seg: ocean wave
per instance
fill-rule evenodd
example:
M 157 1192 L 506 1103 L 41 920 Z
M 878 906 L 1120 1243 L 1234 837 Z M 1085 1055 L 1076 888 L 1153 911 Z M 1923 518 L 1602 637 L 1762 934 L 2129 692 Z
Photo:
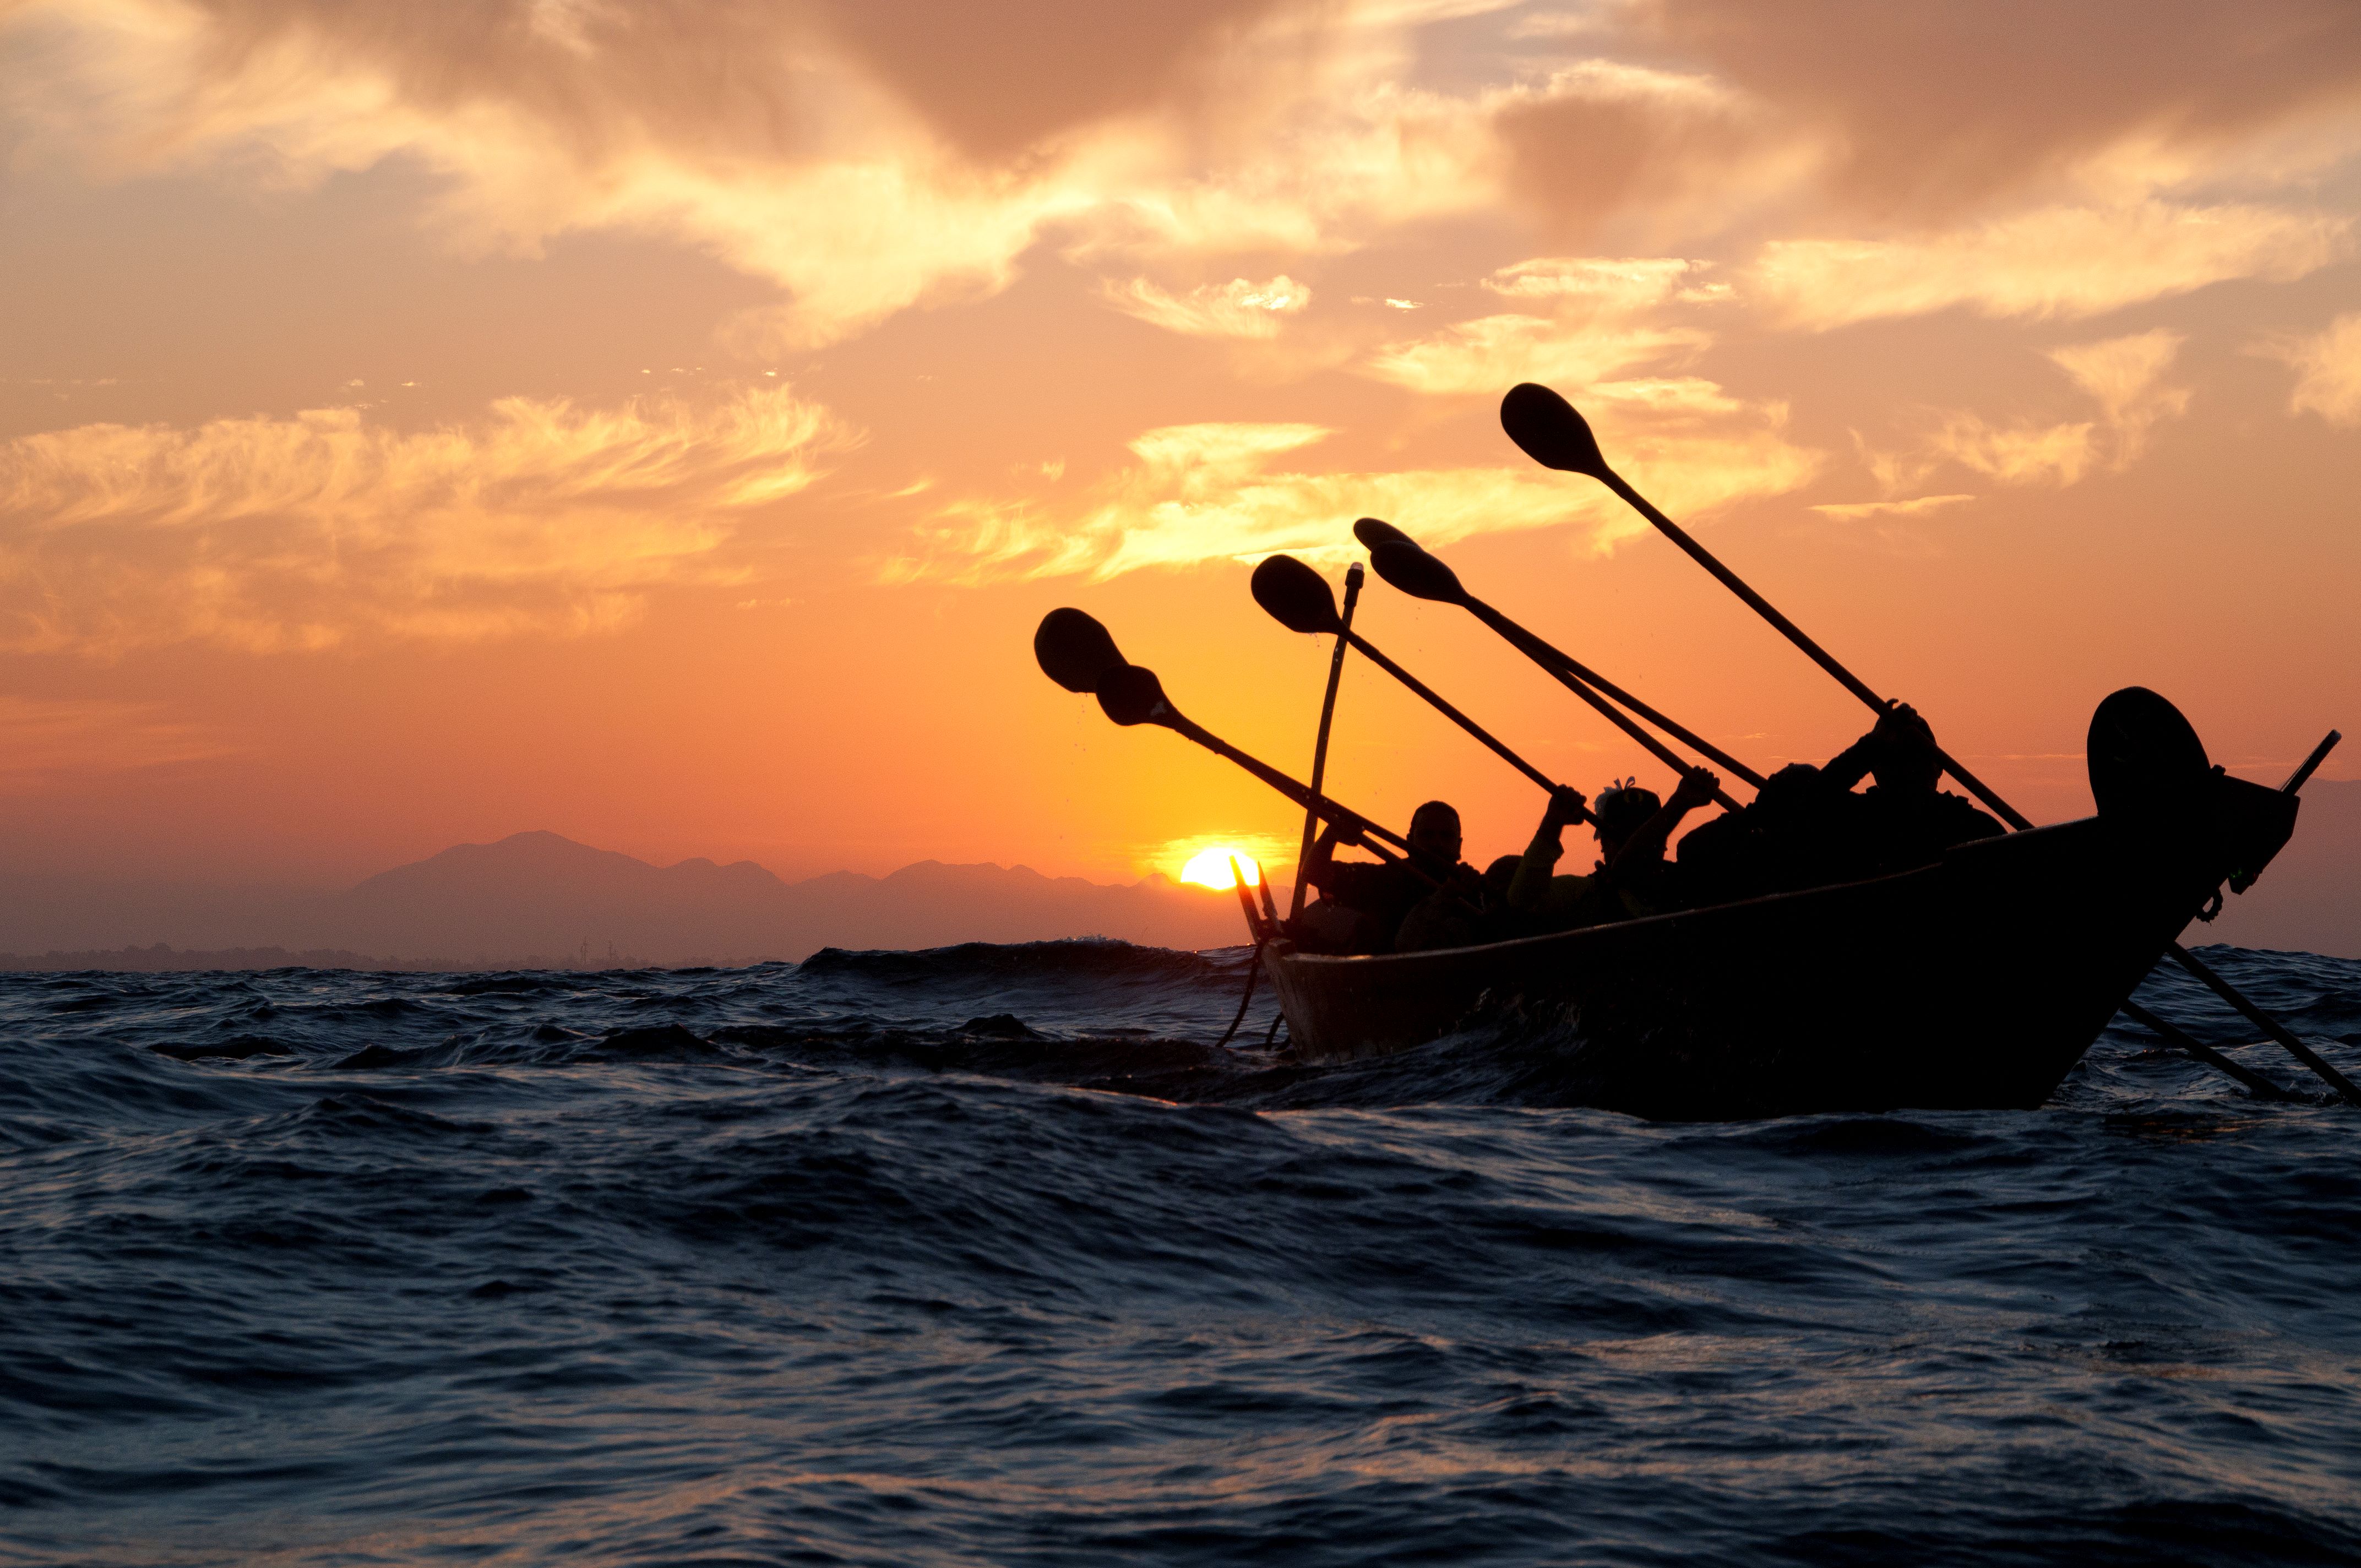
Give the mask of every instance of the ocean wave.
M 42 976 L 0 982 L 0 1550 L 22 1560 L 206 1563 L 421 1560 L 995 1562 L 1938 1562 L 2337 1561 L 2361 1552 L 2347 1441 L 2361 1410 L 2361 1333 L 2348 1305 L 2361 1191 L 2345 1108 L 2263 1102 L 2127 1025 L 2112 1026 L 2045 1109 L 1661 1124 L 1582 1106 L 1598 1069 L 1568 1014 L 1499 1007 L 1414 1052 L 1330 1067 L 1213 1043 L 1235 1010 L 1247 956 L 1063 943 L 831 957 L 752 971 L 433 975 Z M 2361 1021 L 2361 963 L 2208 948 L 2210 959 L 2345 1061 Z M 2159 970 L 2143 998 L 2252 1065 L 2297 1082 L 2283 1055 L 2173 971 Z

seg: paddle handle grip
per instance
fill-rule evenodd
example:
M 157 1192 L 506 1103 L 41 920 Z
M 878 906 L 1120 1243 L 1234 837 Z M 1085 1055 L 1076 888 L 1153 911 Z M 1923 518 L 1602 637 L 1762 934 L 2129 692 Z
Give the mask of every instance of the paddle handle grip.
M 1891 710 L 1893 704 L 1879 696 L 1642 496 L 1612 469 L 1602 469 L 1598 477 L 1669 539 L 1881 717 Z M 2017 830 L 2030 828 L 2031 822 L 1946 753 L 1938 752 L 1942 768 Z

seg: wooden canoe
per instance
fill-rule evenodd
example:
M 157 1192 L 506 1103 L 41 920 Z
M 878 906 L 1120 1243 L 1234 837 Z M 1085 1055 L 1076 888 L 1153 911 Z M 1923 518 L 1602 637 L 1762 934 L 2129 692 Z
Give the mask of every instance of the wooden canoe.
M 2033 1108 L 2044 1102 L 2224 878 L 2257 874 L 2291 833 L 2296 798 L 2214 772 L 2186 783 L 2160 811 L 2127 806 L 2100 816 L 1962 845 L 1926 868 L 1870 880 L 1485 946 L 1372 957 L 1311 956 L 1276 938 L 1265 951 L 1297 1054 L 1309 1060 L 1340 1059 L 1412 1047 L 1477 1024 L 1559 1031 L 1583 1102 L 1662 1119 L 1735 1118 L 1834 1111 Z

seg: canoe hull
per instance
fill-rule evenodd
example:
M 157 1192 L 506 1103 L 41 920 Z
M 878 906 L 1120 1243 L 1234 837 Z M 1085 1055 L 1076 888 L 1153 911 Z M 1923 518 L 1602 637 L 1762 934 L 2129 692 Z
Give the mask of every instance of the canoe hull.
M 1960 846 L 1935 865 L 1894 876 L 1483 947 L 1356 959 L 1303 955 L 1276 946 L 1269 965 L 1298 1055 L 1319 1061 L 1400 1050 L 1437 1038 L 1482 1015 L 1570 1028 L 1578 1099 L 1658 1119 L 1712 1119 L 1854 1110 L 2031 1108 L 2045 1102 L 2224 875 L 2234 841 L 2286 838 L 2293 800 L 2215 774 L 2215 831 L 2162 834 L 2094 817 Z

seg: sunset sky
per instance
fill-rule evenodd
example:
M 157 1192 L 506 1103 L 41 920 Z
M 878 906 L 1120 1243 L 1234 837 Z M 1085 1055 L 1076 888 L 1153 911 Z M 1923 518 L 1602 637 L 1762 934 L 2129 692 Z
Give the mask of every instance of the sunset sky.
M 1292 773 L 1307 772 L 1326 651 L 1269 621 L 1246 596 L 1253 563 L 1285 549 L 1342 579 L 1356 515 L 1387 517 L 1444 555 L 1473 591 L 1763 770 L 1839 750 L 1869 715 L 1598 485 L 1534 467 L 1499 433 L 1500 392 L 1532 378 L 1572 398 L 1627 477 L 1875 687 L 1916 702 L 1950 749 L 2038 820 L 2086 811 L 2081 748 L 2092 705 L 2119 685 L 2154 685 L 2189 713 L 2217 761 L 2270 778 L 2334 725 L 2361 733 L 2361 15 L 2351 0 L 1892 4 L 1880 0 L 1406 0 L 726 4 L 719 0 L 0 0 L 0 860 L 11 871 L 337 883 L 462 842 L 536 828 L 656 861 L 752 858 L 789 877 L 941 858 L 1130 881 L 1212 841 L 1291 845 L 1298 820 L 1281 800 L 1168 733 L 1117 729 L 1035 669 L 1028 640 L 1050 607 L 1088 609 L 1196 720 Z M 1359 630 L 1546 768 L 1583 788 L 1660 769 L 1470 619 L 1371 583 Z M 1348 666 L 1330 776 L 1341 799 L 1399 825 L 1429 795 L 1459 802 L 1477 859 L 1522 846 L 1543 803 L 1532 786 L 1359 663 Z M 2361 777 L 2359 741 L 2324 776 Z

